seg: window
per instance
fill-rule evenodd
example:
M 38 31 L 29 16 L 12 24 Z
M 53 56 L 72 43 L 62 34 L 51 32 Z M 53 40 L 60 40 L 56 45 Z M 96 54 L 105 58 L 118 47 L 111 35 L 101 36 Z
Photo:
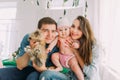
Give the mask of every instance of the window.
M 0 59 L 4 59 L 9 57 L 9 55 L 12 51 L 11 52 L 12 48 L 10 47 L 11 43 L 10 45 L 12 38 L 15 36 L 11 34 L 13 34 L 17 31 L 14 30 L 15 25 L 16 13 L 16 3 L 14 2 L 0 2 L 0 51 L 1 49 L 0 54 Z M 13 46 L 14 48 L 14 45 Z

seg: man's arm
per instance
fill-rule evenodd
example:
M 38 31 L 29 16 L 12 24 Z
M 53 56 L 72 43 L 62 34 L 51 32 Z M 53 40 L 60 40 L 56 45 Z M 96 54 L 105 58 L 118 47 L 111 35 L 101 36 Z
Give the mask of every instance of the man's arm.
M 16 61 L 17 67 L 20 71 L 21 70 L 27 66 L 30 59 L 29 57 L 29 53 L 24 53 L 23 56 L 17 58 Z
M 20 45 L 20 50 L 18 56 L 16 60 L 17 68 L 21 70 L 28 65 L 27 60 L 28 62 L 29 56 L 27 52 L 26 54 L 24 48 L 29 45 L 29 40 L 28 42 L 29 34 L 28 34 L 26 35 L 25 35 Z

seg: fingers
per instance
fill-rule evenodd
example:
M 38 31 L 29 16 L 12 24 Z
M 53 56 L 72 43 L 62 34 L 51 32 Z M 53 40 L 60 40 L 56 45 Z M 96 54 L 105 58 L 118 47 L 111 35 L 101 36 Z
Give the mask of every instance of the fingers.
M 70 46 L 68 47 L 72 47 L 73 41 L 72 39 L 67 39 L 65 43 L 68 45 Z
M 73 43 L 73 40 L 70 38 L 69 37 L 66 41 L 71 44 Z

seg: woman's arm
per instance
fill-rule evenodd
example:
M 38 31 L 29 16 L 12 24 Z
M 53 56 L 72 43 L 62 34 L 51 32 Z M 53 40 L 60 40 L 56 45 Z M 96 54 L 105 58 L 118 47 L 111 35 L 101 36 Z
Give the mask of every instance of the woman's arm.
M 92 63 L 89 65 L 84 65 L 83 70 L 83 71 L 87 78 L 89 78 L 89 80 L 99 80 L 99 62 L 100 62 L 99 58 L 100 60 L 99 51 L 100 50 L 98 45 L 95 45 L 93 49 L 92 50 Z
M 100 58 L 99 53 L 100 55 L 100 50 L 101 50 L 99 46 L 97 45 L 95 45 L 92 50 L 92 63 L 89 65 L 85 65 L 85 64 L 82 59 L 80 55 L 79 54 L 78 50 L 75 49 L 71 47 L 71 48 L 73 51 L 77 59 L 79 64 L 83 70 L 84 73 L 89 80 L 99 80 L 99 68 Z
M 78 50 L 71 48 L 78 61 L 78 62 L 82 69 L 84 68 L 84 63 L 80 55 L 79 54 Z

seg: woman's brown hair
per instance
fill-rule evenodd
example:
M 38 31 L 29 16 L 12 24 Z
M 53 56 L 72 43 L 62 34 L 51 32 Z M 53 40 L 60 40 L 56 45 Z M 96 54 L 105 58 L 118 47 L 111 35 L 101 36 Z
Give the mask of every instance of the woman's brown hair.
M 96 41 L 92 31 L 91 26 L 89 22 L 86 18 L 82 16 L 79 16 L 75 19 L 79 20 L 80 24 L 80 28 L 83 34 L 82 35 L 82 36 L 79 41 L 80 41 L 79 55 L 81 56 L 85 64 L 87 65 L 91 64 L 92 58 L 92 49 L 95 42 Z

